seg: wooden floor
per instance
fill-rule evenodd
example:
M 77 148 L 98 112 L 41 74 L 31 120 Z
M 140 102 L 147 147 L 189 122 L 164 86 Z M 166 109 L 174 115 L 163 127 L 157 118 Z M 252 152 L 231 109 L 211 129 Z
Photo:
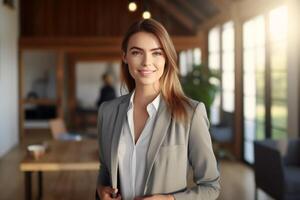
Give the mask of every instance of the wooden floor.
M 80 172 L 54 172 L 44 173 L 44 181 L 43 179 L 44 187 L 44 200 L 83 200 L 94 199 L 94 195 L 96 182 L 97 172 Z M 218 200 L 254 200 L 254 175 L 252 169 L 245 165 L 239 162 L 222 160 L 219 164 L 221 175 L 221 184 L 222 190 Z M 24 179 L 22 174 L 19 169 L 19 164 L 24 155 L 24 150 L 27 144 L 37 143 L 46 138 L 34 135 L 31 140 L 25 141 L 23 145 L 20 145 L 12 149 L 8 154 L 1 158 L 0 163 L 0 200 L 20 200 L 24 199 Z M 261 191 L 259 191 L 259 200 L 268 200 L 272 199 Z M 36 190 L 35 184 L 33 190 Z

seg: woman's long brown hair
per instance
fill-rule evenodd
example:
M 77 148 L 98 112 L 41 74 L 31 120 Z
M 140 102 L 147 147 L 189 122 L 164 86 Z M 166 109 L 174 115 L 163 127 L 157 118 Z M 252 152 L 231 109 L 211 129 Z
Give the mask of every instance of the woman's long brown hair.
M 178 77 L 177 54 L 174 46 L 168 33 L 164 27 L 158 22 L 152 19 L 144 19 L 146 20 L 141 20 L 133 24 L 128 30 L 123 39 L 122 44 L 122 50 L 126 55 L 129 40 L 132 35 L 139 32 L 146 32 L 154 34 L 157 37 L 161 44 L 166 57 L 166 62 L 163 74 L 160 80 L 160 87 L 162 96 L 166 103 L 168 108 L 172 115 L 177 121 L 184 122 L 187 120 L 187 114 L 185 105 L 189 105 L 188 100 L 183 91 Z M 121 72 L 122 80 L 125 84 L 129 92 L 133 91 L 135 88 L 135 81 L 129 72 L 127 64 L 122 61 Z

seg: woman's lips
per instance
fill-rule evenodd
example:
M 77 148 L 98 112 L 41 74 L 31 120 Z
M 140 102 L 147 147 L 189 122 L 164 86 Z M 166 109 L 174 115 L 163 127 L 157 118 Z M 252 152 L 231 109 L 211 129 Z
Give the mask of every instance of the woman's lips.
M 149 75 L 155 72 L 155 70 L 150 70 L 146 69 L 148 70 L 144 69 L 146 70 L 138 70 L 139 73 L 143 75 Z

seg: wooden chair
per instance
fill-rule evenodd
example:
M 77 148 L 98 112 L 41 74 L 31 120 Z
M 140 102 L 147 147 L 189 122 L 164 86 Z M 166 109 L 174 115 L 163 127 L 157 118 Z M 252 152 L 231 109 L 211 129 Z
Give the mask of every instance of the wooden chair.
M 50 127 L 51 133 L 54 139 L 59 139 L 59 136 L 68 132 L 67 131 L 64 121 L 62 120 L 64 119 L 58 118 L 54 119 L 53 119 L 49 121 L 49 125 Z
M 50 127 L 51 133 L 54 139 L 59 140 L 80 140 L 83 138 L 80 135 L 76 134 L 72 134 L 68 133 L 68 131 L 62 118 L 57 118 L 49 121 L 49 125 Z

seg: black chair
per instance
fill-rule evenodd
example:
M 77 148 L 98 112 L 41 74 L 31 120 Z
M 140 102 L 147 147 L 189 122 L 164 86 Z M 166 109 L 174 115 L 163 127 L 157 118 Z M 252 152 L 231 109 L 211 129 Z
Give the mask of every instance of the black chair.
M 254 164 L 255 180 L 256 187 L 255 192 L 255 199 L 257 199 L 257 189 L 260 188 L 272 197 L 279 200 L 300 200 L 300 139 L 288 140 L 275 140 L 267 139 L 269 140 L 257 141 L 254 142 L 254 154 L 255 160 Z

